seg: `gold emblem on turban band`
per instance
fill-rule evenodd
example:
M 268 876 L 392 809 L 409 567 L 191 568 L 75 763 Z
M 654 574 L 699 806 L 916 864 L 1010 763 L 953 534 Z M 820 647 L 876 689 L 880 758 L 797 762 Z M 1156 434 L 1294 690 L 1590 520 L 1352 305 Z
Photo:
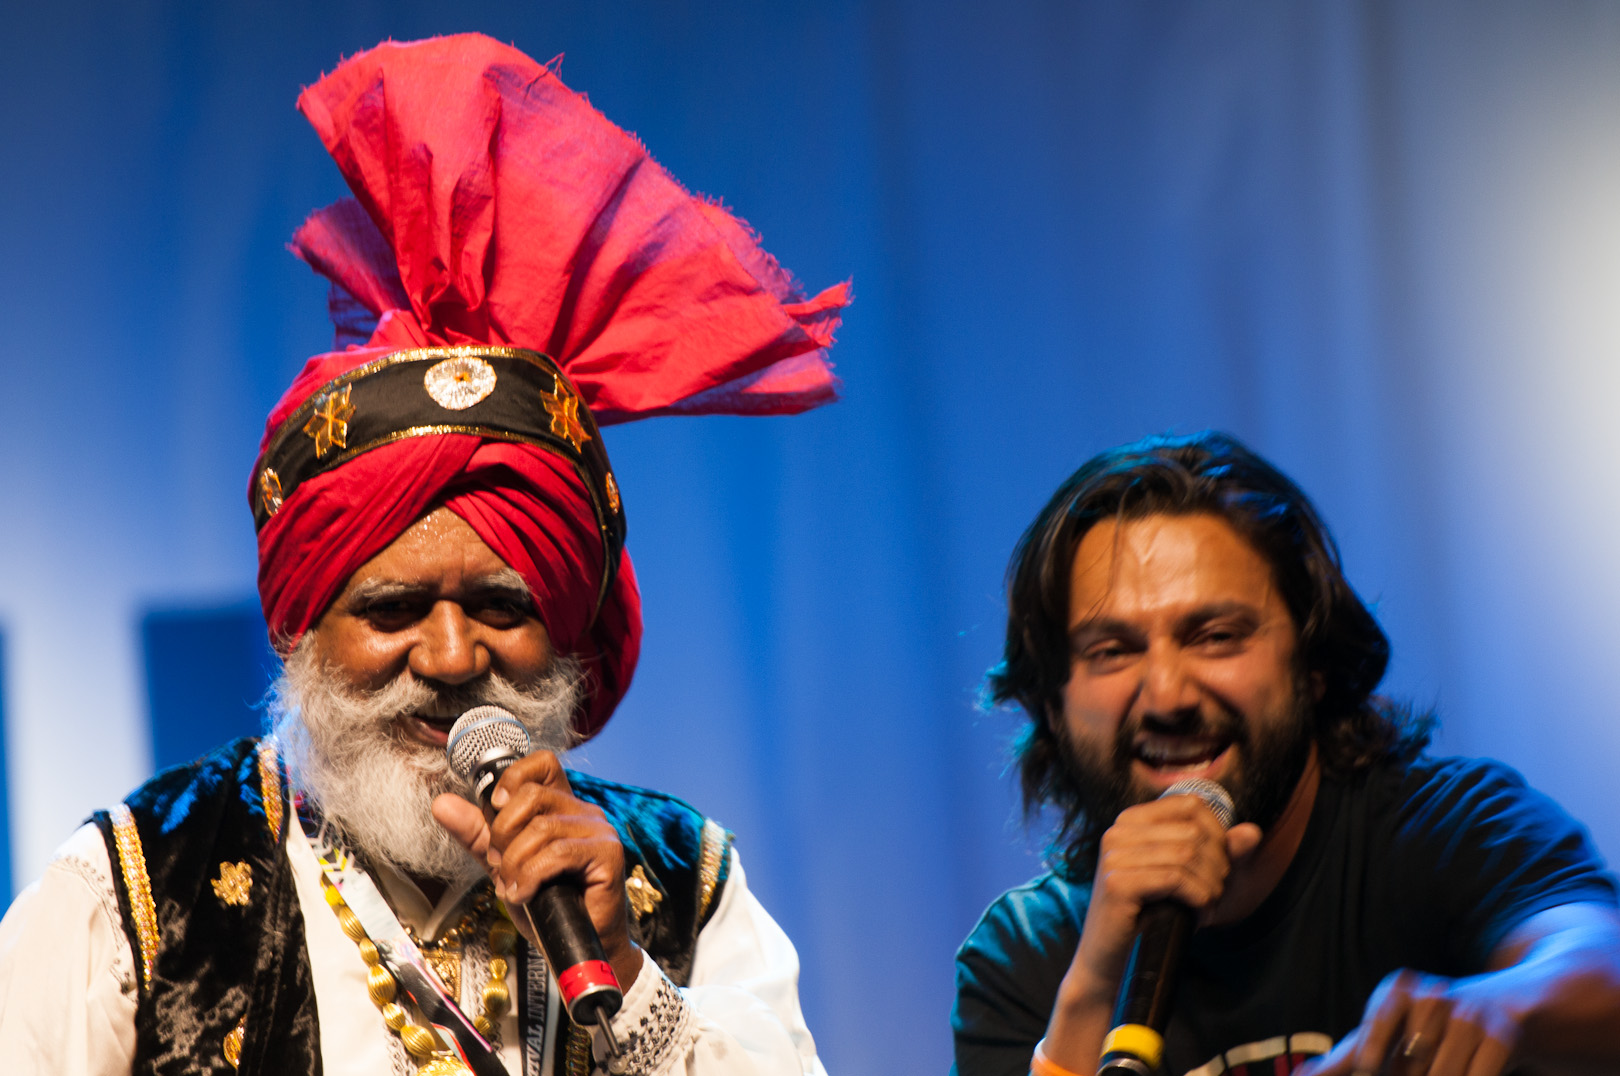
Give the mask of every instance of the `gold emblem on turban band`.
M 490 363 L 474 356 L 459 356 L 446 359 L 430 367 L 424 374 L 424 386 L 430 397 L 443 408 L 454 411 L 464 410 L 487 398 L 495 389 L 497 378 L 496 371 Z
M 353 419 L 356 409 L 350 402 L 351 386 L 346 384 L 339 390 L 328 393 L 317 402 L 313 414 L 303 428 L 303 432 L 313 439 L 317 459 L 321 458 L 334 447 L 342 448 L 347 447 L 348 424 Z
M 577 452 L 583 450 L 584 443 L 592 438 L 579 418 L 581 401 L 561 377 L 556 377 L 552 393 L 541 392 L 543 406 L 551 419 L 549 432 L 570 442 Z
M 283 492 L 279 476 L 273 468 L 266 467 L 261 471 L 259 484 L 261 497 L 264 509 L 268 515 L 273 516 L 279 511 L 283 503 Z

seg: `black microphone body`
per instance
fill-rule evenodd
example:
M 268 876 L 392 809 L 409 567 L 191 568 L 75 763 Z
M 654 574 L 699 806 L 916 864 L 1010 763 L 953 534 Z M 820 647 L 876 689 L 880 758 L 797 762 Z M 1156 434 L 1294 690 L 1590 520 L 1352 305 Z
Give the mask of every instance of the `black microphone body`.
M 611 1054 L 619 1054 L 609 1022 L 622 1006 L 622 991 L 584 904 L 583 889 L 577 881 L 566 877 L 546 882 L 526 904 L 513 911 L 526 916 L 555 975 L 570 1018 L 580 1026 L 596 1025 L 605 1035 Z M 494 811 L 490 798 L 506 768 L 529 752 L 528 731 L 507 712 L 492 706 L 479 706 L 462 715 L 452 728 L 446 752 L 456 773 L 473 782 L 475 793 L 484 809 Z
M 1161 900 L 1144 905 L 1138 917 L 1137 933 L 1130 950 L 1098 1071 L 1096 1076 L 1153 1076 L 1159 1071 L 1164 1035 L 1186 942 L 1196 927 L 1196 912 L 1177 900 Z M 1190 779 L 1173 784 L 1160 797 L 1189 794 L 1197 796 L 1209 806 L 1225 829 L 1233 822 L 1233 804 L 1227 791 L 1213 781 Z

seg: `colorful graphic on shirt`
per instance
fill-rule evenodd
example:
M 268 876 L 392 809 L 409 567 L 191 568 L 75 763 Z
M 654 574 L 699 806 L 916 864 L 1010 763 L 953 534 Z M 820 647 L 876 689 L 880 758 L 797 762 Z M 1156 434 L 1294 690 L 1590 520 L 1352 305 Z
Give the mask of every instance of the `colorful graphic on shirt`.
M 1334 1041 L 1327 1035 L 1311 1031 L 1287 1036 L 1279 1036 L 1231 1048 L 1198 1068 L 1188 1071 L 1184 1076 L 1288 1076 L 1310 1059 L 1325 1054 L 1331 1050 Z

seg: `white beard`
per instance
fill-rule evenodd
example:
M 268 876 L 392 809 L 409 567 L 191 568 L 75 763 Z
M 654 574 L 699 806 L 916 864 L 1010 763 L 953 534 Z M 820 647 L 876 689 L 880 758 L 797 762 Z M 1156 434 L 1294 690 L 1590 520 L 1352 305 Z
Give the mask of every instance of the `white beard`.
M 564 751 L 578 741 L 570 723 L 580 698 L 581 669 L 572 657 L 555 659 L 548 673 L 532 687 L 520 688 L 492 672 L 473 684 L 448 688 L 418 679 L 407 670 L 375 692 L 352 688 L 338 671 L 317 661 L 311 631 L 295 646 L 271 691 L 268 717 L 287 766 L 291 784 L 307 795 L 357 852 L 415 875 L 455 884 L 483 875 L 485 868 L 431 817 L 431 801 L 441 793 L 470 794 L 469 785 L 451 771 L 444 751 L 408 738 L 402 718 L 420 712 L 463 712 L 475 705 L 492 704 L 508 710 L 529 729 L 532 750 Z

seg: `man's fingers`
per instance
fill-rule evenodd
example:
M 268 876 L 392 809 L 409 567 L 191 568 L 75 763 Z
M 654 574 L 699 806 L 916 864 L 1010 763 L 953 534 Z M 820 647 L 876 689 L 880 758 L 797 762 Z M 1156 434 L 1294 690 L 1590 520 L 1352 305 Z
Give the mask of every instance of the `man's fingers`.
M 482 812 L 475 806 L 460 796 L 446 793 L 436 797 L 431 806 L 432 815 L 444 829 L 476 857 L 483 858 L 487 853 L 490 837 L 490 832 Z
M 1455 1031 L 1448 1025 L 1452 1004 L 1436 981 L 1420 976 L 1413 976 L 1406 984 L 1408 1003 L 1401 1037 L 1393 1043 L 1392 1069 L 1403 1076 L 1421 1076 L 1432 1071 L 1443 1071 L 1462 1076 L 1478 1039 L 1464 1031 Z M 1443 1060 L 1446 1065 L 1438 1070 L 1432 1067 Z
M 541 886 L 565 875 L 579 875 L 587 885 L 592 880 L 589 876 L 593 867 L 601 868 L 604 849 L 601 838 L 581 837 L 564 837 L 550 840 L 534 854 L 520 860 L 514 857 L 507 861 L 521 864 L 514 870 L 502 867 L 498 888 L 500 897 L 510 903 L 521 903 L 530 900 Z
M 1454 980 L 1404 970 L 1388 976 L 1374 992 L 1365 1009 L 1362 1023 L 1327 1055 L 1302 1067 L 1298 1076 L 1347 1076 L 1376 1073 L 1380 1076 L 1501 1076 L 1512 1059 L 1514 1027 L 1492 1018 L 1491 1010 L 1459 998 Z
M 1297 1070 L 1296 1076 L 1350 1076 L 1354 1071 L 1353 1066 L 1360 1043 L 1359 1030 L 1345 1037 L 1327 1054 L 1315 1059 L 1308 1061 Z
M 1226 833 L 1226 847 L 1228 858 L 1233 861 L 1240 861 L 1253 854 L 1263 839 L 1263 834 L 1260 828 L 1252 823 L 1240 823 Z
M 1199 798 L 1192 796 L 1174 796 L 1131 806 L 1119 814 L 1112 829 L 1125 831 L 1180 822 L 1195 826 L 1213 839 L 1219 839 L 1225 832 L 1209 807 Z
M 528 784 L 535 784 L 556 788 L 571 794 L 571 790 L 561 763 L 555 754 L 549 751 L 537 751 L 511 764 L 506 770 L 491 795 L 491 803 L 497 810 L 503 808 L 509 799 L 521 787 Z
M 1483 1034 L 1479 1028 L 1466 1022 L 1447 1022 L 1440 1032 L 1438 1041 L 1429 1041 L 1427 1032 L 1418 1033 L 1416 1045 L 1411 1043 L 1412 1035 L 1402 1046 L 1402 1076 L 1466 1076 L 1483 1039 Z
M 1174 841 L 1146 842 L 1109 851 L 1099 861 L 1099 867 L 1112 872 L 1123 872 L 1133 870 L 1164 869 L 1182 870 L 1215 881 L 1223 880 L 1228 871 L 1224 850 L 1213 847 L 1190 846 Z
M 525 863 L 542 855 L 548 845 L 556 842 L 593 840 L 603 842 L 604 846 L 616 844 L 616 833 L 589 819 L 541 815 L 533 818 L 523 830 L 514 836 L 502 851 L 503 862 Z
M 509 844 L 534 818 L 547 816 L 580 817 L 594 820 L 606 818 L 600 809 L 575 799 L 568 791 L 550 786 L 530 783 L 519 786 L 490 821 L 491 839 L 494 847 L 504 852 Z
M 1113 899 L 1136 903 L 1174 897 L 1194 908 L 1201 908 L 1220 898 L 1229 870 L 1224 841 L 1188 824 L 1174 823 L 1123 836 L 1104 850 L 1099 860 L 1098 883 Z
M 1112 861 L 1099 870 L 1094 885 L 1104 898 L 1125 905 L 1139 905 L 1156 900 L 1174 898 L 1195 909 L 1202 908 L 1216 900 L 1224 884 L 1224 875 L 1199 870 L 1191 865 L 1154 859 L 1147 862 Z
M 1358 1030 L 1359 1042 L 1355 1051 L 1354 1071 L 1371 1073 L 1382 1071 L 1385 1061 L 1398 1038 L 1407 1028 L 1407 1016 L 1411 1001 L 1411 989 L 1418 976 L 1409 971 L 1402 970 L 1385 978 L 1373 992 L 1364 1011 L 1363 1020 Z
M 1466 1071 L 1465 1076 L 1499 1076 L 1506 1071 L 1512 1052 L 1506 1044 L 1486 1034 L 1481 1040 Z

